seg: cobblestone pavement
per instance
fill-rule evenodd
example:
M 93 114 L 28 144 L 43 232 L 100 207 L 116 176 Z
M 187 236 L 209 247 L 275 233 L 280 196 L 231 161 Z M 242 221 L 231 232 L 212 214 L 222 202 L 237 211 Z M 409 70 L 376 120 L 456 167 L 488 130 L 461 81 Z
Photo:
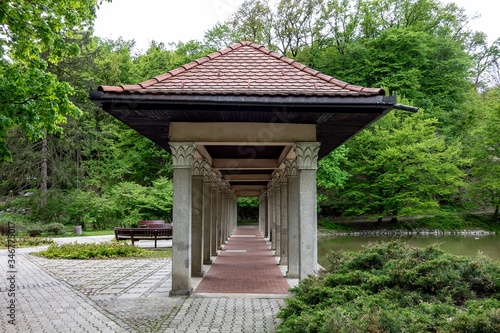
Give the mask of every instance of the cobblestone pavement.
M 8 271 L 8 254 L 6 250 L 0 250 L 0 299 L 1 303 L 0 332 L 31 332 L 35 333 L 48 332 L 211 332 L 274 332 L 277 323 L 276 314 L 284 304 L 284 298 L 279 296 L 234 294 L 214 295 L 196 294 L 189 298 L 168 296 L 171 286 L 171 259 L 69 260 L 53 260 L 33 256 L 26 253 L 35 249 L 18 249 L 15 257 L 16 263 L 15 284 L 16 288 L 15 303 L 15 325 L 10 325 L 7 306 L 11 299 L 8 294 L 10 283 Z

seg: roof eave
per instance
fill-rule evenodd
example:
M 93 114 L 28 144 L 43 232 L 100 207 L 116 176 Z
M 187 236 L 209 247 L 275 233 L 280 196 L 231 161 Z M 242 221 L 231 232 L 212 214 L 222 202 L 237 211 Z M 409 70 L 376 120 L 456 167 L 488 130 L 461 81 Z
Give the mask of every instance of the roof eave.
M 207 105 L 250 105 L 301 106 L 308 105 L 316 107 L 331 107 L 332 105 L 347 106 L 359 106 L 392 107 L 397 104 L 395 95 L 391 96 L 374 95 L 316 96 L 277 96 L 255 95 L 172 95 L 140 94 L 117 94 L 91 90 L 90 95 L 90 99 L 96 104 L 100 106 L 118 103 L 135 105 L 144 104 L 162 104 L 167 105 L 172 104 Z

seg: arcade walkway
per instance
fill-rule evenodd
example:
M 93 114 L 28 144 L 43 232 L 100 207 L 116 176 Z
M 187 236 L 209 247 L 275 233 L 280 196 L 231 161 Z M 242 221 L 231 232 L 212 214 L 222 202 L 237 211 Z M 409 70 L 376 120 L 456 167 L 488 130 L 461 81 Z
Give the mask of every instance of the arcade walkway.
M 268 244 L 257 227 L 238 227 L 220 252 L 215 261 L 197 287 L 194 292 L 197 293 L 234 293 L 257 294 L 289 294 L 289 284 L 283 274 Z

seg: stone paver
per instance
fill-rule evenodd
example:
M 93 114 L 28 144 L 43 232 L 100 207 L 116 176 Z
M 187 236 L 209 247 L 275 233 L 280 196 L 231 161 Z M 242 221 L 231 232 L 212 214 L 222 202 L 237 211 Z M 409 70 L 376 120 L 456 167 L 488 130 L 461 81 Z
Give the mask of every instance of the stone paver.
M 9 325 L 6 306 L 9 302 L 7 272 L 8 263 L 7 250 L 0 250 L 0 300 L 3 304 L 0 308 L 0 332 L 12 333 L 17 332 L 156 332 L 273 332 L 277 323 L 276 314 L 284 304 L 283 297 L 268 295 L 225 295 L 213 294 L 210 298 L 203 295 L 195 295 L 189 298 L 168 296 L 171 286 L 171 259 L 68 260 L 51 260 L 30 255 L 29 253 L 43 248 L 16 249 L 16 315 L 16 325 Z M 78 242 L 86 241 L 79 237 Z

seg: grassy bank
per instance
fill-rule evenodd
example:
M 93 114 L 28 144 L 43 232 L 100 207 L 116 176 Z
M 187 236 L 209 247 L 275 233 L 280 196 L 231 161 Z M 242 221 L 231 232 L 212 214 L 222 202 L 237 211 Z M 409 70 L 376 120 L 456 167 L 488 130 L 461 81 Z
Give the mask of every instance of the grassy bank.
M 419 229 L 447 231 L 472 230 L 483 230 L 487 231 L 500 232 L 500 224 L 496 224 L 492 223 L 492 214 L 485 213 L 481 214 L 442 213 L 433 216 L 417 217 L 410 217 L 395 219 L 386 218 L 386 219 L 369 218 L 352 220 L 344 219 L 318 219 L 318 228 L 320 231 L 333 232 L 351 232 L 367 230 L 376 230 L 380 229 L 389 230 L 414 230 Z

